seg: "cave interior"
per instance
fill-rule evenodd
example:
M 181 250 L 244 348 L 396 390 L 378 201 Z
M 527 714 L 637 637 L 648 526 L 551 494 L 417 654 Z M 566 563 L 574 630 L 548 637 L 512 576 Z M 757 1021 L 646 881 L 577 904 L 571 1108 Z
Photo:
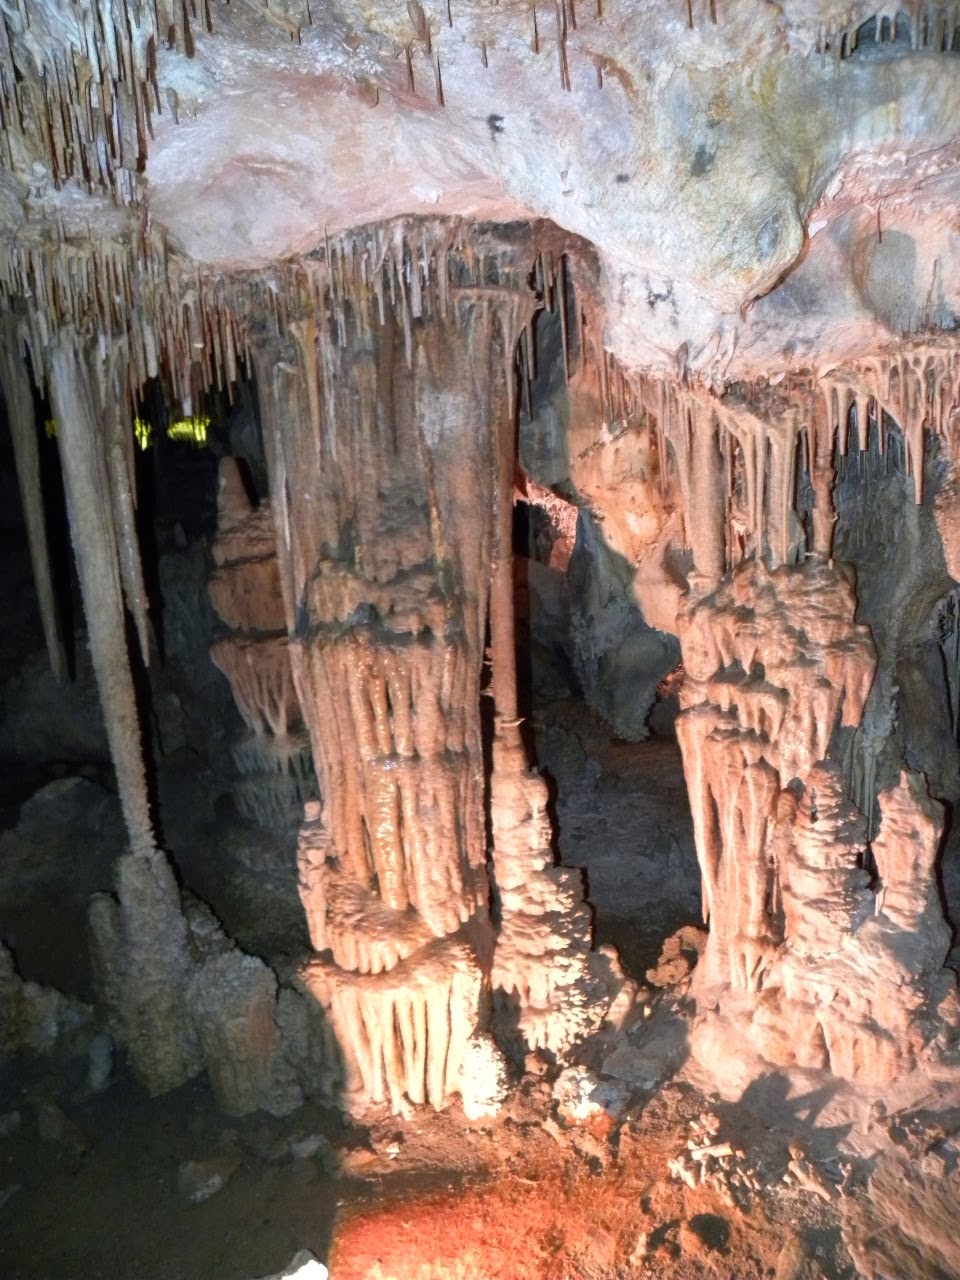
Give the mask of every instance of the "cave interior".
M 4 0 L 0 7 L 0 660 L 0 1274 L 7 1280 L 158 1280 L 725 1277 L 735 1280 L 938 1280 L 960 1276 L 960 823 L 960 2 L 949 0 L 389 0 Z

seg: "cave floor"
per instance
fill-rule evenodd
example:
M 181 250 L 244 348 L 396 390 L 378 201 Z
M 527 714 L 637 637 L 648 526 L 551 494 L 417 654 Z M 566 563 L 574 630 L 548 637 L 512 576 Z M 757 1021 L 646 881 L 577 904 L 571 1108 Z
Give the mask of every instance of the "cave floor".
M 404 1120 L 377 1110 L 348 1125 L 334 1109 L 310 1105 L 282 1121 L 259 1116 L 234 1121 L 218 1113 L 206 1085 L 194 1082 L 160 1099 L 150 1099 L 120 1071 L 107 1092 L 91 1096 L 64 1071 L 6 1078 L 0 1151 L 0 1271 L 5 1280 L 242 1280 L 279 1271 L 303 1247 L 329 1262 L 334 1280 L 472 1277 L 535 1280 L 622 1277 L 852 1277 L 841 1239 L 837 1206 L 781 1183 L 794 1130 L 707 1098 L 686 1082 L 635 1090 L 621 1119 L 568 1126 L 556 1117 L 550 1079 L 527 1076 L 495 1122 L 467 1123 L 456 1103 L 446 1113 L 416 1112 Z M 744 1146 L 763 1186 L 758 1193 L 708 1183 L 691 1189 L 670 1175 L 667 1162 L 685 1149 L 693 1121 L 707 1109 L 719 1116 L 721 1138 Z M 190 1203 L 182 1181 L 185 1161 L 199 1162 L 201 1176 L 226 1175 L 224 1187 L 202 1203 Z

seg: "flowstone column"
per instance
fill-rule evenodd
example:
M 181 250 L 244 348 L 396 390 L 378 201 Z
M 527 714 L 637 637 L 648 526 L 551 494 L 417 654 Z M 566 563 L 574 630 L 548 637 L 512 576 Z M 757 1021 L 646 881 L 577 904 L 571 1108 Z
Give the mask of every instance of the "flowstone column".
M 528 769 L 516 713 L 511 527 L 515 452 L 515 352 L 535 307 L 527 246 L 480 251 L 457 236 L 455 248 L 432 249 L 422 229 L 385 228 L 362 234 L 328 251 L 301 288 L 277 303 L 289 341 L 267 339 L 253 346 L 293 672 L 313 751 L 323 803 L 308 804 L 299 847 L 300 889 L 315 952 L 300 974 L 333 1023 L 344 1061 L 347 1093 L 401 1111 L 410 1103 L 441 1105 L 458 1089 L 470 1037 L 488 1031 L 491 984 L 503 1017 L 492 1030 L 520 1032 L 525 1046 L 560 1050 L 598 1021 L 610 1002 L 611 960 L 590 955 L 590 923 L 578 874 L 554 869 L 543 779 Z M 480 703 L 488 619 L 496 717 L 488 814 Z M 499 919 L 490 922 L 489 856 Z
M 624 978 L 612 953 L 592 952 L 592 924 L 581 871 L 555 865 L 547 786 L 542 776 L 529 766 L 521 735 L 517 691 L 512 540 L 512 515 L 516 444 L 512 417 L 502 426 L 497 448 L 496 512 L 493 572 L 490 597 L 490 628 L 495 718 L 490 795 L 493 869 L 499 903 L 499 926 L 492 975 L 495 1025 L 500 1038 L 518 1054 L 539 1050 L 558 1056 L 599 1025 Z
M 283 353 L 263 348 L 256 364 L 295 680 L 310 736 L 324 803 L 308 805 L 299 848 L 301 894 L 317 956 L 303 970 L 303 981 L 330 1014 L 344 1058 L 348 1091 L 401 1110 L 408 1102 L 440 1105 L 457 1089 L 464 1050 L 478 1023 L 492 946 L 487 900 L 484 771 L 479 706 L 493 531 L 493 452 L 496 424 L 506 412 L 510 341 L 500 317 L 515 301 L 501 290 L 470 289 L 405 325 L 389 305 L 380 320 L 333 335 L 311 317 L 292 325 L 297 348 Z
M 840 1076 L 880 1086 L 913 1067 L 936 1034 L 938 1017 L 956 1017 L 955 980 L 941 968 L 949 943 L 936 890 L 934 864 L 943 811 L 928 795 L 924 777 L 909 772 L 879 797 L 880 835 L 870 830 L 875 788 L 852 747 L 869 729 L 868 695 L 876 701 L 878 656 L 870 628 L 859 621 L 855 573 L 831 558 L 835 518 L 833 452 L 837 431 L 844 450 L 853 400 L 861 450 L 867 448 L 867 400 L 843 392 L 839 422 L 832 417 L 839 399 L 805 383 L 792 392 L 760 391 L 758 400 L 721 406 L 728 429 L 729 479 L 743 474 L 751 522 L 750 553 L 710 586 L 698 570 L 696 526 L 705 514 L 689 493 L 683 495 L 695 566 L 677 620 L 685 671 L 676 726 L 690 800 L 709 937 L 692 986 L 703 1014 L 690 1039 L 695 1054 L 721 1074 L 740 1034 L 766 1061 L 829 1070 Z M 795 478 L 801 426 L 809 485 L 813 491 L 812 546 L 798 559 Z M 878 883 L 865 872 L 870 840 Z
M 212 547 L 215 568 L 208 585 L 210 599 L 225 631 L 210 648 L 211 658 L 230 682 L 233 697 L 249 732 L 232 745 L 232 757 L 241 777 L 233 787 L 234 800 L 243 816 L 268 828 L 286 828 L 299 824 L 305 802 L 317 795 L 310 750 L 293 681 L 276 552 L 275 528 L 268 501 L 252 506 L 235 458 L 226 458 L 220 463 L 217 536 Z

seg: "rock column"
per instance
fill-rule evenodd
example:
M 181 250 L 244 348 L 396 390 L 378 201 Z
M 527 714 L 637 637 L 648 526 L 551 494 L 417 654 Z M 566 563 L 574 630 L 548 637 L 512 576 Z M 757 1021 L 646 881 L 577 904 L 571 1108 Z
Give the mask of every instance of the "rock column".
M 479 707 L 493 532 L 493 459 L 496 425 L 507 411 L 507 370 L 498 294 L 474 289 L 448 299 L 445 314 L 402 319 L 391 307 L 364 332 L 333 333 L 312 316 L 295 323 L 293 351 L 260 350 L 257 371 L 295 679 L 312 745 L 324 804 L 309 806 L 300 841 L 301 893 L 317 955 L 304 970 L 304 980 L 330 1014 L 345 1060 L 348 1087 L 373 1102 L 442 1104 L 457 1086 L 464 1049 L 478 1022 L 492 943 L 487 907 L 484 772 Z

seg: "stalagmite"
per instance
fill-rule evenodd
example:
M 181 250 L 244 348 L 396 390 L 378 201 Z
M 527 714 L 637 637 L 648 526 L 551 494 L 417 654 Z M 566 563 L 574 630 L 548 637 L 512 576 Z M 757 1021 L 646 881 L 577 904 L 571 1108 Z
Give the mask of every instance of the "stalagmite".
M 777 875 L 774 835 L 781 793 L 825 758 L 836 725 L 858 725 L 874 671 L 874 654 L 867 630 L 853 624 L 854 598 L 850 582 L 838 570 L 812 562 L 804 567 L 768 571 L 760 560 L 742 565 L 710 598 L 689 604 L 678 619 L 687 678 L 681 692 L 682 711 L 677 727 L 692 803 L 711 926 L 706 953 L 696 975 L 699 984 L 753 991 L 760 989 L 780 941 L 773 888 Z
M 881 830 L 872 847 L 881 882 L 874 891 L 859 864 L 867 833 L 863 818 L 843 794 L 842 778 L 836 765 L 822 765 L 810 772 L 796 825 L 784 855 L 783 882 L 786 944 L 770 977 L 769 992 L 780 999 L 779 1014 L 752 1033 L 762 1052 L 770 1053 L 774 1034 L 780 1037 L 782 1061 L 792 1061 L 787 1045 L 820 1045 L 821 1058 L 801 1065 L 828 1065 L 836 1075 L 881 1085 L 910 1069 L 931 1035 L 935 1010 L 956 984 L 942 965 L 949 945 L 949 930 L 942 916 L 933 865 L 942 827 L 942 808 L 930 799 L 920 776 L 903 772 L 897 785 L 880 794 Z M 797 1037 L 798 1027 L 819 1028 Z
M 933 858 L 939 839 L 939 813 L 918 776 L 902 774 L 900 785 L 880 796 L 880 833 L 873 846 L 881 883 L 874 892 L 860 866 L 872 828 L 877 758 L 893 731 L 895 690 L 886 671 L 876 674 L 876 654 L 867 628 L 856 623 L 852 576 L 830 560 L 834 521 L 831 449 L 838 423 L 828 407 L 846 401 L 834 394 L 824 415 L 815 415 L 809 441 L 814 489 L 814 558 L 771 570 L 758 556 L 742 563 L 706 597 L 693 589 L 677 617 L 686 674 L 677 729 L 688 784 L 711 933 L 694 984 L 705 1004 L 735 1026 L 766 1059 L 778 1064 L 828 1068 L 838 1075 L 881 1086 L 911 1067 L 932 1033 L 931 1013 L 950 990 L 950 978 L 941 967 L 949 941 L 935 888 Z M 847 797 L 834 739 L 841 727 L 850 735 L 853 804 Z M 775 488 L 784 489 L 785 456 L 773 452 Z M 769 557 L 776 564 L 787 544 L 771 537 Z M 762 493 L 758 454 L 750 491 Z M 702 1052 L 712 1054 L 706 1032 Z
M 20 351 L 15 332 L 9 329 L 0 343 L 0 377 L 14 449 L 15 464 L 26 526 L 30 556 L 47 653 L 56 679 L 61 682 L 66 677 L 66 661 L 53 585 L 45 522 L 33 396 L 26 364 Z
M 916 944 L 929 955 L 930 963 L 940 967 L 950 943 L 950 931 L 942 916 L 935 872 L 935 866 L 944 820 L 943 806 L 931 798 L 921 777 L 903 769 L 897 784 L 880 794 L 881 827 L 879 836 L 871 846 L 881 884 L 877 905 L 879 912 L 906 934 L 915 934 Z
M 211 1082 L 219 1104 L 228 1114 L 243 1115 L 259 1109 L 271 1093 L 278 1049 L 278 1027 L 275 1019 L 277 990 L 276 977 L 263 961 L 233 950 L 212 957 L 198 969 L 191 981 L 188 998 L 189 1007 L 196 1024 L 199 1046 L 209 1065 Z
M 494 459 L 496 463 L 494 545 L 494 564 L 490 596 L 490 643 L 495 711 L 495 725 L 490 795 L 493 871 L 500 907 L 500 926 L 496 941 L 492 978 L 495 1011 L 501 1024 L 525 1051 L 540 1049 L 559 1055 L 598 1025 L 616 992 L 617 973 L 605 968 L 603 956 L 591 955 L 591 924 L 580 873 L 554 866 L 545 780 L 528 767 L 518 718 L 512 539 L 512 502 L 516 452 L 512 420 L 501 411 L 495 423 Z

